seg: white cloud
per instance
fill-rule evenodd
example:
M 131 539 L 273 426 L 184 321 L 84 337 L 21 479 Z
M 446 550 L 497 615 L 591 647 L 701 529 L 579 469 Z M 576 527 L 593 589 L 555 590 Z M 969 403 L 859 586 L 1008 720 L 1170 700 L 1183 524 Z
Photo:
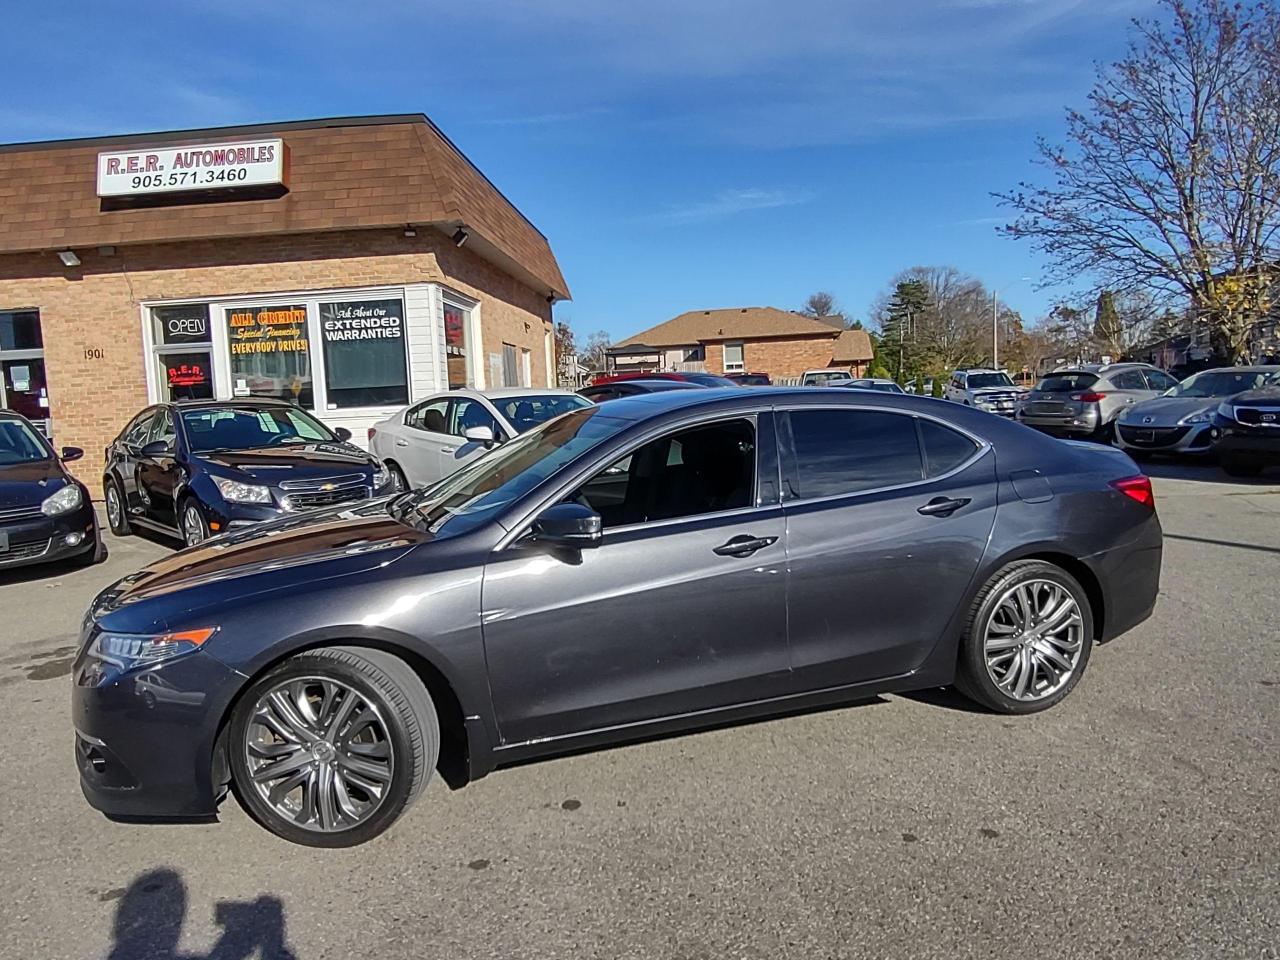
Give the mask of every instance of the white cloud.
M 805 190 L 748 188 L 723 190 L 710 199 L 679 206 L 672 206 L 660 212 L 644 217 L 645 221 L 669 224 L 686 224 L 719 220 L 748 212 L 794 206 L 810 202 L 816 198 L 816 192 Z

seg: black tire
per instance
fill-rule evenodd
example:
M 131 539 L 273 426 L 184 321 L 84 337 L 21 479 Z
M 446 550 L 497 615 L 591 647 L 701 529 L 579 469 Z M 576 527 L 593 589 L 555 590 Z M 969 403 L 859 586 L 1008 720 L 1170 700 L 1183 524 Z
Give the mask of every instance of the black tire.
M 391 478 L 392 492 L 397 493 L 408 491 L 410 488 L 407 478 L 400 466 L 393 462 L 387 462 L 387 468 Z
M 127 502 L 119 482 L 113 476 L 108 476 L 104 481 L 104 507 L 107 515 L 108 525 L 112 533 L 117 536 L 128 536 L 132 532 L 127 511 Z M 119 506 L 114 519 L 111 503 L 112 495 L 115 499 Z
M 437 714 L 428 692 L 410 666 L 394 655 L 373 649 L 341 646 L 310 650 L 287 659 L 254 682 L 241 697 L 232 718 L 227 741 L 233 788 L 241 804 L 259 824 L 283 839 L 303 845 L 330 848 L 354 846 L 369 841 L 390 827 L 420 795 L 437 763 L 440 746 L 440 732 Z M 385 728 L 395 761 L 392 776 L 379 805 L 364 819 L 349 828 L 324 832 L 302 826 L 283 816 L 253 787 L 246 747 L 253 708 L 270 689 L 290 679 L 315 677 L 333 680 L 354 689 L 374 707 Z
M 1092 438 L 1096 442 L 1104 444 L 1113 444 L 1115 436 L 1115 425 L 1113 421 L 1102 425 L 1095 429 Z
M 1245 459 L 1238 456 L 1223 456 L 1220 461 L 1220 465 L 1225 473 L 1233 477 L 1242 478 L 1257 477 L 1262 471 L 1263 467 L 1261 463 Z
M 185 547 L 195 546 L 210 538 L 211 532 L 203 510 L 197 500 L 191 496 L 186 496 L 178 503 L 177 518 L 178 529 Z M 193 541 L 188 535 L 187 526 L 190 521 L 198 524 L 198 528 L 195 532 L 198 536 L 198 540 Z
M 1076 579 L 1059 567 L 1044 561 L 1028 560 L 1007 564 L 986 583 L 973 602 L 961 639 L 955 684 L 956 688 L 971 700 L 996 712 L 1008 714 L 1030 714 L 1050 708 L 1066 697 L 1079 681 L 1087 666 L 1094 640 L 1094 623 L 1087 593 Z M 1014 699 L 999 688 L 987 669 L 984 644 L 985 630 L 1001 598 L 1013 587 L 1031 580 L 1048 580 L 1068 591 L 1077 604 L 1082 622 L 1080 633 L 1083 638 L 1077 660 L 1070 676 L 1055 692 L 1035 701 Z

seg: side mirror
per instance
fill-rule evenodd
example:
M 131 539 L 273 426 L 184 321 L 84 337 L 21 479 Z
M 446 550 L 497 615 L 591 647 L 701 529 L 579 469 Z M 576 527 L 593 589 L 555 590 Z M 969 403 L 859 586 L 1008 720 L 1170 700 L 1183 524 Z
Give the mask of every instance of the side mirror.
M 485 426 L 477 426 L 468 428 L 464 432 L 464 438 L 470 442 L 482 443 L 486 449 L 490 449 L 495 445 L 496 441 L 494 433 L 491 427 Z
M 558 503 L 544 510 L 533 523 L 531 530 L 531 540 L 553 546 L 575 549 L 592 548 L 599 546 L 603 538 L 601 516 L 580 503 Z
M 140 452 L 140 456 L 146 458 L 162 458 L 172 455 L 173 451 L 172 447 L 169 442 L 162 440 L 156 440 L 150 442 L 143 446 Z
M 84 456 L 84 450 L 80 448 L 71 446 L 62 446 L 60 457 L 62 461 L 67 462 L 78 460 Z
M 352 434 L 350 430 L 340 426 L 334 429 L 334 435 L 341 441 L 350 441 L 352 437 Z

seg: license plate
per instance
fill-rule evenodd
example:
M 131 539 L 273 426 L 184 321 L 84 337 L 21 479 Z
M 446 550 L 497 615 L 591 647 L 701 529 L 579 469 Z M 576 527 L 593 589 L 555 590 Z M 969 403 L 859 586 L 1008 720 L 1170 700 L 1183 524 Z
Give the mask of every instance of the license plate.
M 0 553 L 8 552 L 9 546 L 8 532 L 0 529 Z

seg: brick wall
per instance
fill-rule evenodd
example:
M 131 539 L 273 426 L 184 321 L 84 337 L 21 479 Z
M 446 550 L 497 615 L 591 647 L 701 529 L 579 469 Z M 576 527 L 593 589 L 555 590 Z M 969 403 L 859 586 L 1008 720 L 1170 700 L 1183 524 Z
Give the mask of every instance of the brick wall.
M 86 458 L 70 466 L 99 496 L 103 449 L 129 416 L 147 404 L 140 301 L 188 298 L 199 299 L 334 288 L 438 282 L 480 302 L 484 354 L 501 351 L 502 340 L 530 349 L 533 384 L 549 383 L 543 336 L 544 322 L 551 322 L 551 307 L 543 296 L 432 229 L 419 228 L 416 238 L 403 238 L 401 230 L 370 230 L 119 247 L 113 256 L 76 248 L 82 265 L 65 269 L 52 252 L 0 255 L 0 310 L 35 308 L 40 310 L 46 370 L 56 444 L 84 447 Z M 86 358 L 86 350 L 101 349 L 102 359 Z
M 744 341 L 744 363 L 746 372 L 759 372 L 768 374 L 772 379 L 798 378 L 804 371 L 832 366 L 834 338 L 825 337 L 807 338 L 782 338 Z M 725 373 L 723 343 L 706 343 L 706 371 L 719 374 Z M 864 374 L 866 365 L 860 363 L 851 371 L 856 375 Z

